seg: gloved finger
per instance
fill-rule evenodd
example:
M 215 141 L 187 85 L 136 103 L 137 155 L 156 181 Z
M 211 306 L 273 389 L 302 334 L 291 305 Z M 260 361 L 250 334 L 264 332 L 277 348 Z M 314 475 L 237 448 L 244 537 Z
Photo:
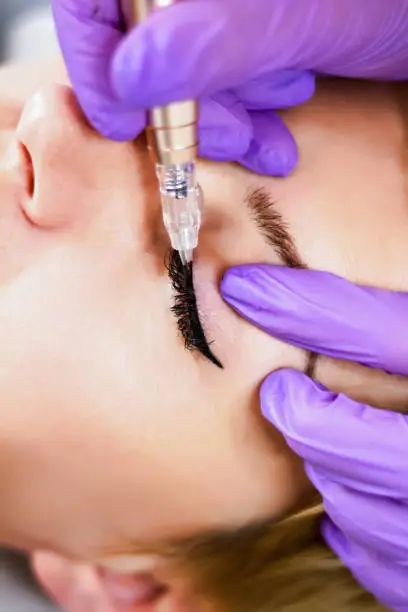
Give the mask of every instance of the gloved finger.
M 293 170 L 297 163 L 298 159 L 298 151 L 297 146 L 290 132 L 280 117 L 276 114 L 270 111 L 258 112 L 250 112 L 253 129 L 253 138 L 247 152 L 241 157 L 237 159 L 240 163 L 258 174 L 269 175 L 286 176 Z
M 262 110 L 281 109 L 290 107 L 304 103 L 312 97 L 315 91 L 315 78 L 310 72 L 297 70 L 283 70 L 278 72 L 269 72 L 249 81 L 242 85 L 235 88 L 234 90 L 237 96 L 248 110 Z
M 322 535 L 328 545 L 350 570 L 358 582 L 368 591 L 375 595 L 381 603 L 393 610 L 400 612 L 408 612 L 408 578 L 407 562 L 395 562 L 391 557 L 383 556 L 371 548 L 367 548 L 358 544 L 351 539 L 346 537 L 327 517 L 322 523 Z
M 67 70 L 81 106 L 90 123 L 104 136 L 120 141 L 134 139 L 145 127 L 145 113 L 131 108 L 124 102 L 118 99 L 111 86 L 109 68 L 112 56 L 123 36 L 123 26 L 119 9 L 119 3 L 115 0 L 94 0 L 88 3 L 81 0 L 52 0 L 52 7 L 60 45 L 64 56 L 67 60 Z
M 265 48 L 265 21 L 256 3 L 219 2 L 215 0 L 188 0 L 153 13 L 127 36 L 120 44 L 113 59 L 112 70 L 112 80 L 117 94 L 135 107 L 148 108 L 153 105 L 162 105 L 173 101 L 200 97 L 237 86 L 261 72 L 259 47 Z
M 223 92 L 213 97 L 200 100 L 199 117 L 199 151 L 202 156 L 219 161 L 235 161 L 248 150 L 253 136 L 253 129 L 250 117 L 242 104 L 232 92 Z
M 266 1 L 249 2 L 245 0 L 224 1 L 210 0 L 187 0 L 152 14 L 122 41 L 114 57 L 112 75 L 115 88 L 120 97 L 138 107 L 167 104 L 178 99 L 194 98 L 237 87 L 267 72 L 271 73 L 287 68 L 325 70 L 336 74 L 334 67 L 340 60 L 346 65 L 339 68 L 339 74 L 352 74 L 354 69 L 347 70 L 347 49 L 353 49 L 353 45 L 361 45 L 361 30 L 349 24 L 362 22 L 367 9 L 364 3 L 356 8 L 353 0 L 348 0 L 348 7 L 335 10 L 331 4 L 326 9 L 321 3 L 311 5 L 300 0 L 273 3 L 273 7 Z M 393 12 L 383 6 L 377 16 L 380 23 Z M 339 45 L 339 32 L 345 33 L 344 38 Z
M 91 0 L 87 2 L 83 2 L 83 0 L 51 0 L 51 6 L 53 13 L 57 18 L 57 24 L 61 24 L 65 16 L 70 16 L 75 20 L 71 23 L 75 25 L 79 23 L 106 26 L 119 31 L 124 31 L 124 25 L 123 16 L 120 7 L 120 3 L 116 0 Z M 62 14 L 64 15 L 63 19 L 58 18 Z
M 330 471 L 330 467 L 326 470 L 315 467 L 311 464 L 306 464 L 307 475 L 318 491 L 322 494 L 324 507 L 327 514 L 337 527 L 356 543 L 362 546 L 371 548 L 382 554 L 402 563 L 406 562 L 408 572 L 408 504 L 402 503 L 389 497 L 384 497 L 383 494 L 393 495 L 393 491 L 380 491 L 381 495 L 366 494 L 364 483 L 357 483 L 358 491 L 354 487 L 355 483 L 348 478 L 339 477 L 334 470 Z M 367 489 L 376 489 L 368 483 Z M 342 480 L 347 484 L 340 484 Z
M 398 413 L 382 411 L 353 401 L 344 395 L 331 392 L 305 375 L 295 370 L 282 369 L 268 376 L 261 387 L 261 408 L 263 416 L 277 427 L 293 450 L 308 463 L 326 470 L 338 482 L 378 495 L 388 495 L 400 499 L 408 499 L 408 454 L 405 449 L 408 435 L 408 417 Z
M 308 270 L 290 269 L 279 266 L 249 264 L 232 268 L 225 274 L 221 284 L 223 298 L 248 320 L 275 337 L 305 349 L 317 352 L 331 357 L 349 360 L 396 374 L 408 374 L 408 343 L 404 340 L 408 335 L 408 293 L 393 292 L 371 287 L 359 286 L 332 274 Z

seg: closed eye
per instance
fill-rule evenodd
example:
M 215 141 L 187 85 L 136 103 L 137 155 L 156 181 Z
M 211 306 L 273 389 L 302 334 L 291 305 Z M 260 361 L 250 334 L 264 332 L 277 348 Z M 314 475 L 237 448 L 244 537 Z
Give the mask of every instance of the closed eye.
M 200 353 L 212 363 L 218 367 L 223 368 L 221 363 L 211 350 L 210 345 L 206 338 L 204 330 L 200 320 L 193 279 L 193 266 L 191 262 L 188 267 L 184 266 L 177 251 L 172 249 L 169 254 L 167 265 L 168 273 L 174 295 L 174 302 L 171 310 L 175 317 L 177 322 L 177 327 L 183 338 L 186 349 L 196 351 Z

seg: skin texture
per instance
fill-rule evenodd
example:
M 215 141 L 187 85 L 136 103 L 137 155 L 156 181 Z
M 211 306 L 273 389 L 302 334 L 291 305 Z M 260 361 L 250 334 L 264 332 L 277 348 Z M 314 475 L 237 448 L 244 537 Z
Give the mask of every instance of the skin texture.
M 404 568 L 408 550 L 405 536 L 406 514 L 406 453 L 407 407 L 401 406 L 401 414 L 391 414 L 361 402 L 355 402 L 345 394 L 334 393 L 304 374 L 290 369 L 281 369 L 264 379 L 260 393 L 262 414 L 282 432 L 291 448 L 304 460 L 307 475 L 321 495 L 327 515 L 321 524 L 321 532 L 327 544 L 366 588 L 391 609 L 405 612 L 407 605 L 406 574 Z M 322 271 L 292 269 L 264 264 L 248 264 L 228 270 L 221 282 L 221 293 L 240 315 L 275 337 L 321 354 L 344 358 L 392 373 L 407 375 L 407 351 L 404 340 L 406 336 L 408 294 L 355 284 L 341 277 Z
M 0 269 L 0 396 L 2 400 L 2 506 L 0 510 L 1 540 L 26 549 L 54 550 L 70 558 L 108 563 L 111 551 L 130 551 L 132 543 L 149 548 L 151 541 L 188 535 L 201 530 L 232 527 L 267 516 L 280 517 L 307 495 L 309 486 L 299 462 L 275 428 L 261 420 L 258 397 L 259 382 L 272 370 L 284 367 L 305 369 L 306 352 L 275 341 L 237 317 L 220 298 L 217 286 L 227 266 L 248 262 L 280 263 L 278 257 L 256 230 L 242 201 L 249 188 L 261 185 L 268 190 L 296 240 L 298 249 L 308 266 L 331 271 L 358 282 L 396 289 L 408 289 L 405 240 L 408 224 L 406 201 L 405 114 L 402 89 L 376 85 L 326 84 L 311 103 L 282 115 L 297 140 L 301 156 L 297 171 L 285 180 L 254 176 L 239 166 L 201 161 L 198 175 L 205 194 L 207 213 L 196 258 L 196 290 L 205 328 L 224 370 L 185 350 L 170 312 L 171 296 L 163 262 L 169 244 L 162 226 L 154 176 L 141 140 L 136 145 L 106 142 L 87 125 L 68 87 L 49 84 L 27 99 L 21 118 L 15 122 L 21 101 L 36 84 L 33 75 L 29 83 L 12 73 L 2 78 L 10 93 L 5 100 L 0 182 L 2 263 Z M 322 382 L 351 392 L 342 366 L 322 359 L 316 370 Z M 153 571 L 157 561 L 133 558 L 115 561 L 114 568 Z M 377 393 L 360 369 L 357 386 Z M 174 588 L 181 601 L 184 586 Z

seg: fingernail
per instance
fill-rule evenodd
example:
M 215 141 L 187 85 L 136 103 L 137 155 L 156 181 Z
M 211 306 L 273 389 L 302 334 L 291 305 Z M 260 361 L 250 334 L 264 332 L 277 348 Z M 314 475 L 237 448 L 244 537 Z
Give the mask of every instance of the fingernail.
M 290 153 L 292 154 L 282 155 L 280 151 L 269 149 L 260 152 L 260 163 L 262 164 L 263 174 L 275 176 L 279 176 L 285 178 L 293 171 L 297 164 L 298 160 L 298 155 L 296 151 Z
M 254 271 L 249 271 L 247 266 L 235 266 L 237 267 L 230 268 L 224 275 L 221 281 L 221 293 L 226 300 L 231 303 L 237 302 L 241 303 L 248 290 L 253 284 L 252 278 L 253 278 Z
M 288 155 L 282 155 L 282 152 L 276 149 L 261 147 L 253 140 L 246 153 L 239 160 L 242 164 L 252 171 L 260 175 L 286 177 L 292 172 L 296 165 L 298 160 L 297 154 L 293 154 L 290 158 Z
M 238 266 L 227 271 L 221 282 L 221 293 L 225 301 L 231 306 L 243 317 L 263 328 L 264 319 L 264 315 L 269 309 L 269 305 L 265 303 L 265 292 L 262 281 L 262 272 L 255 266 L 248 265 L 246 266 Z
M 232 131 L 231 129 L 207 127 L 200 130 L 200 142 L 199 147 L 201 155 L 216 161 L 234 161 L 240 158 L 248 146 L 248 136 L 243 132 L 238 130 Z
M 260 389 L 261 407 L 261 411 L 264 417 L 279 428 L 283 428 L 282 419 L 282 415 L 286 417 L 286 404 L 289 399 L 290 402 L 290 395 L 287 390 L 296 385 L 299 372 L 286 369 L 282 369 L 274 372 L 267 377 L 263 382 Z

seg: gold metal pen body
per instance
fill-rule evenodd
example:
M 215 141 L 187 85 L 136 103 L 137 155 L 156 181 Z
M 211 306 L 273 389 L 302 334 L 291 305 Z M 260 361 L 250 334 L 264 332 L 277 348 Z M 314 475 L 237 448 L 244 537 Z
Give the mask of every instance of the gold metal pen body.
M 148 123 L 147 132 L 148 146 L 154 162 L 165 166 L 195 163 L 198 153 L 198 109 L 196 101 L 192 100 L 171 103 L 165 106 L 152 108 L 148 112 Z M 147 17 L 152 11 L 167 7 L 175 4 L 175 0 L 123 0 L 123 10 L 126 21 L 130 27 L 139 23 Z
M 154 107 L 148 111 L 147 141 L 149 150 L 156 167 L 156 173 L 158 178 L 162 205 L 163 220 L 171 241 L 172 247 L 179 252 L 182 262 L 186 265 L 192 261 L 193 251 L 197 246 L 202 216 L 202 194 L 196 178 L 195 168 L 198 152 L 198 107 L 195 100 L 174 102 L 161 107 Z M 175 3 L 175 0 L 122 0 L 124 16 L 129 27 L 136 25 L 148 17 L 151 12 L 157 10 L 164 10 Z

